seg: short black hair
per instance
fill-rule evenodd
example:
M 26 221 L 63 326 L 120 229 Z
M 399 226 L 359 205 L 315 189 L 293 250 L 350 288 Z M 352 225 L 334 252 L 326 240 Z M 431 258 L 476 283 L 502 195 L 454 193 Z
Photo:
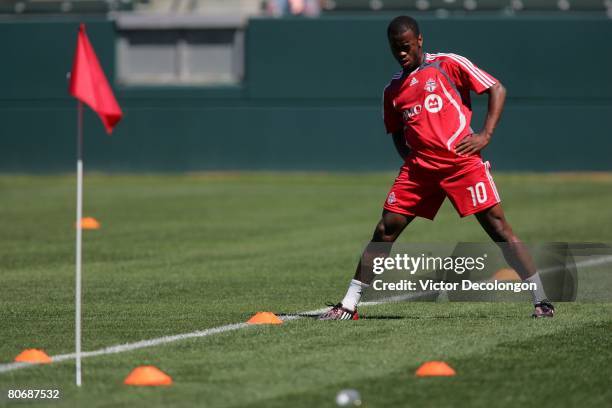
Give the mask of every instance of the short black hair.
M 394 18 L 389 24 L 387 29 L 387 33 L 388 37 L 394 36 L 402 33 L 410 29 L 417 37 L 420 33 L 418 22 L 413 18 L 409 16 L 402 15 Z

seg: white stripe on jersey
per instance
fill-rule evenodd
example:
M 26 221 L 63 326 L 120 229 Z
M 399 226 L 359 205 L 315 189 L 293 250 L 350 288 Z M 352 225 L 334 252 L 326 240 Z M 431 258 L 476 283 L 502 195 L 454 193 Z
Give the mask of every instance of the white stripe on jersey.
M 433 58 L 440 56 L 448 57 L 452 59 L 463 66 L 463 68 L 467 70 L 469 74 L 477 80 L 484 86 L 488 88 L 494 84 L 493 79 L 481 70 L 475 66 L 466 58 L 456 54 L 446 53 L 438 53 L 432 55 L 432 59 Z
M 484 165 L 487 177 L 488 177 L 490 185 L 492 189 L 497 202 L 500 202 L 501 200 L 499 195 L 495 184 L 489 170 L 489 162 L 483 162 L 482 164 Z
M 449 100 L 451 104 L 455 107 L 459 115 L 459 123 L 460 121 L 459 127 L 455 132 L 449 139 L 447 142 L 447 147 L 450 152 L 452 144 L 465 128 L 466 124 L 466 118 L 464 114 L 463 114 L 459 105 L 449 92 L 444 86 L 442 80 L 438 80 L 445 95 Z
M 456 62 L 460 64 L 467 70 L 469 74 L 474 77 L 484 86 L 488 87 L 492 86 L 494 82 L 491 77 L 473 65 L 473 63 L 466 58 L 462 56 L 456 54 L 448 53 L 439 53 L 435 54 L 428 54 L 427 58 L 431 59 L 435 59 L 437 57 L 448 57 L 452 59 Z
M 482 79 L 491 86 L 494 85 L 495 81 L 485 72 L 481 70 L 473 64 L 470 60 L 465 57 L 455 54 L 449 54 L 448 56 L 452 58 L 456 58 L 459 60 L 463 61 L 467 66 L 472 68 L 473 72 L 475 73 Z
M 483 71 L 478 68 L 470 61 L 466 58 L 456 54 L 448 53 L 439 53 L 435 54 L 427 54 L 427 59 L 434 59 L 439 56 L 448 57 L 463 66 L 467 71 L 472 76 L 485 87 L 488 88 L 495 84 L 495 81 L 488 75 Z

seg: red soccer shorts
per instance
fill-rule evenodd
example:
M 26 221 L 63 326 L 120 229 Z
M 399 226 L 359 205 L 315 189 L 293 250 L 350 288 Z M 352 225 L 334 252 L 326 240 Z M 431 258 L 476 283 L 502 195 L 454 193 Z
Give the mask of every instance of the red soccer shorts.
M 491 175 L 489 162 L 483 162 L 480 156 L 470 156 L 457 161 L 444 159 L 437 161 L 410 155 L 402 167 L 387 197 L 384 208 L 389 211 L 402 214 L 418 216 L 433 220 L 447 195 L 462 218 L 493 206 L 501 201 Z

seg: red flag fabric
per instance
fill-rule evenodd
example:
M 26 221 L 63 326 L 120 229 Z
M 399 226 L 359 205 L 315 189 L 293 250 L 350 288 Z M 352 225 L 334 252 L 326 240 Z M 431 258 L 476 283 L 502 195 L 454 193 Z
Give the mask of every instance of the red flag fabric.
M 112 133 L 113 128 L 122 119 L 122 112 L 115 98 L 111 88 L 100 65 L 99 61 L 85 31 L 85 25 L 81 24 L 79 28 L 77 43 L 70 79 L 69 89 L 69 93 L 76 98 L 89 106 L 92 110 L 96 112 L 102 121 L 108 134 Z

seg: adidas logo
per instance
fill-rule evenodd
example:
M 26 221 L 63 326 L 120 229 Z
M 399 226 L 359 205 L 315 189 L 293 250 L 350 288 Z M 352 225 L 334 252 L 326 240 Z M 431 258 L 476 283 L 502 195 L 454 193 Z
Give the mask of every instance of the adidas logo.
M 416 77 L 413 77 L 409 84 L 409 86 L 412 86 L 418 83 L 418 79 L 417 81 Z

